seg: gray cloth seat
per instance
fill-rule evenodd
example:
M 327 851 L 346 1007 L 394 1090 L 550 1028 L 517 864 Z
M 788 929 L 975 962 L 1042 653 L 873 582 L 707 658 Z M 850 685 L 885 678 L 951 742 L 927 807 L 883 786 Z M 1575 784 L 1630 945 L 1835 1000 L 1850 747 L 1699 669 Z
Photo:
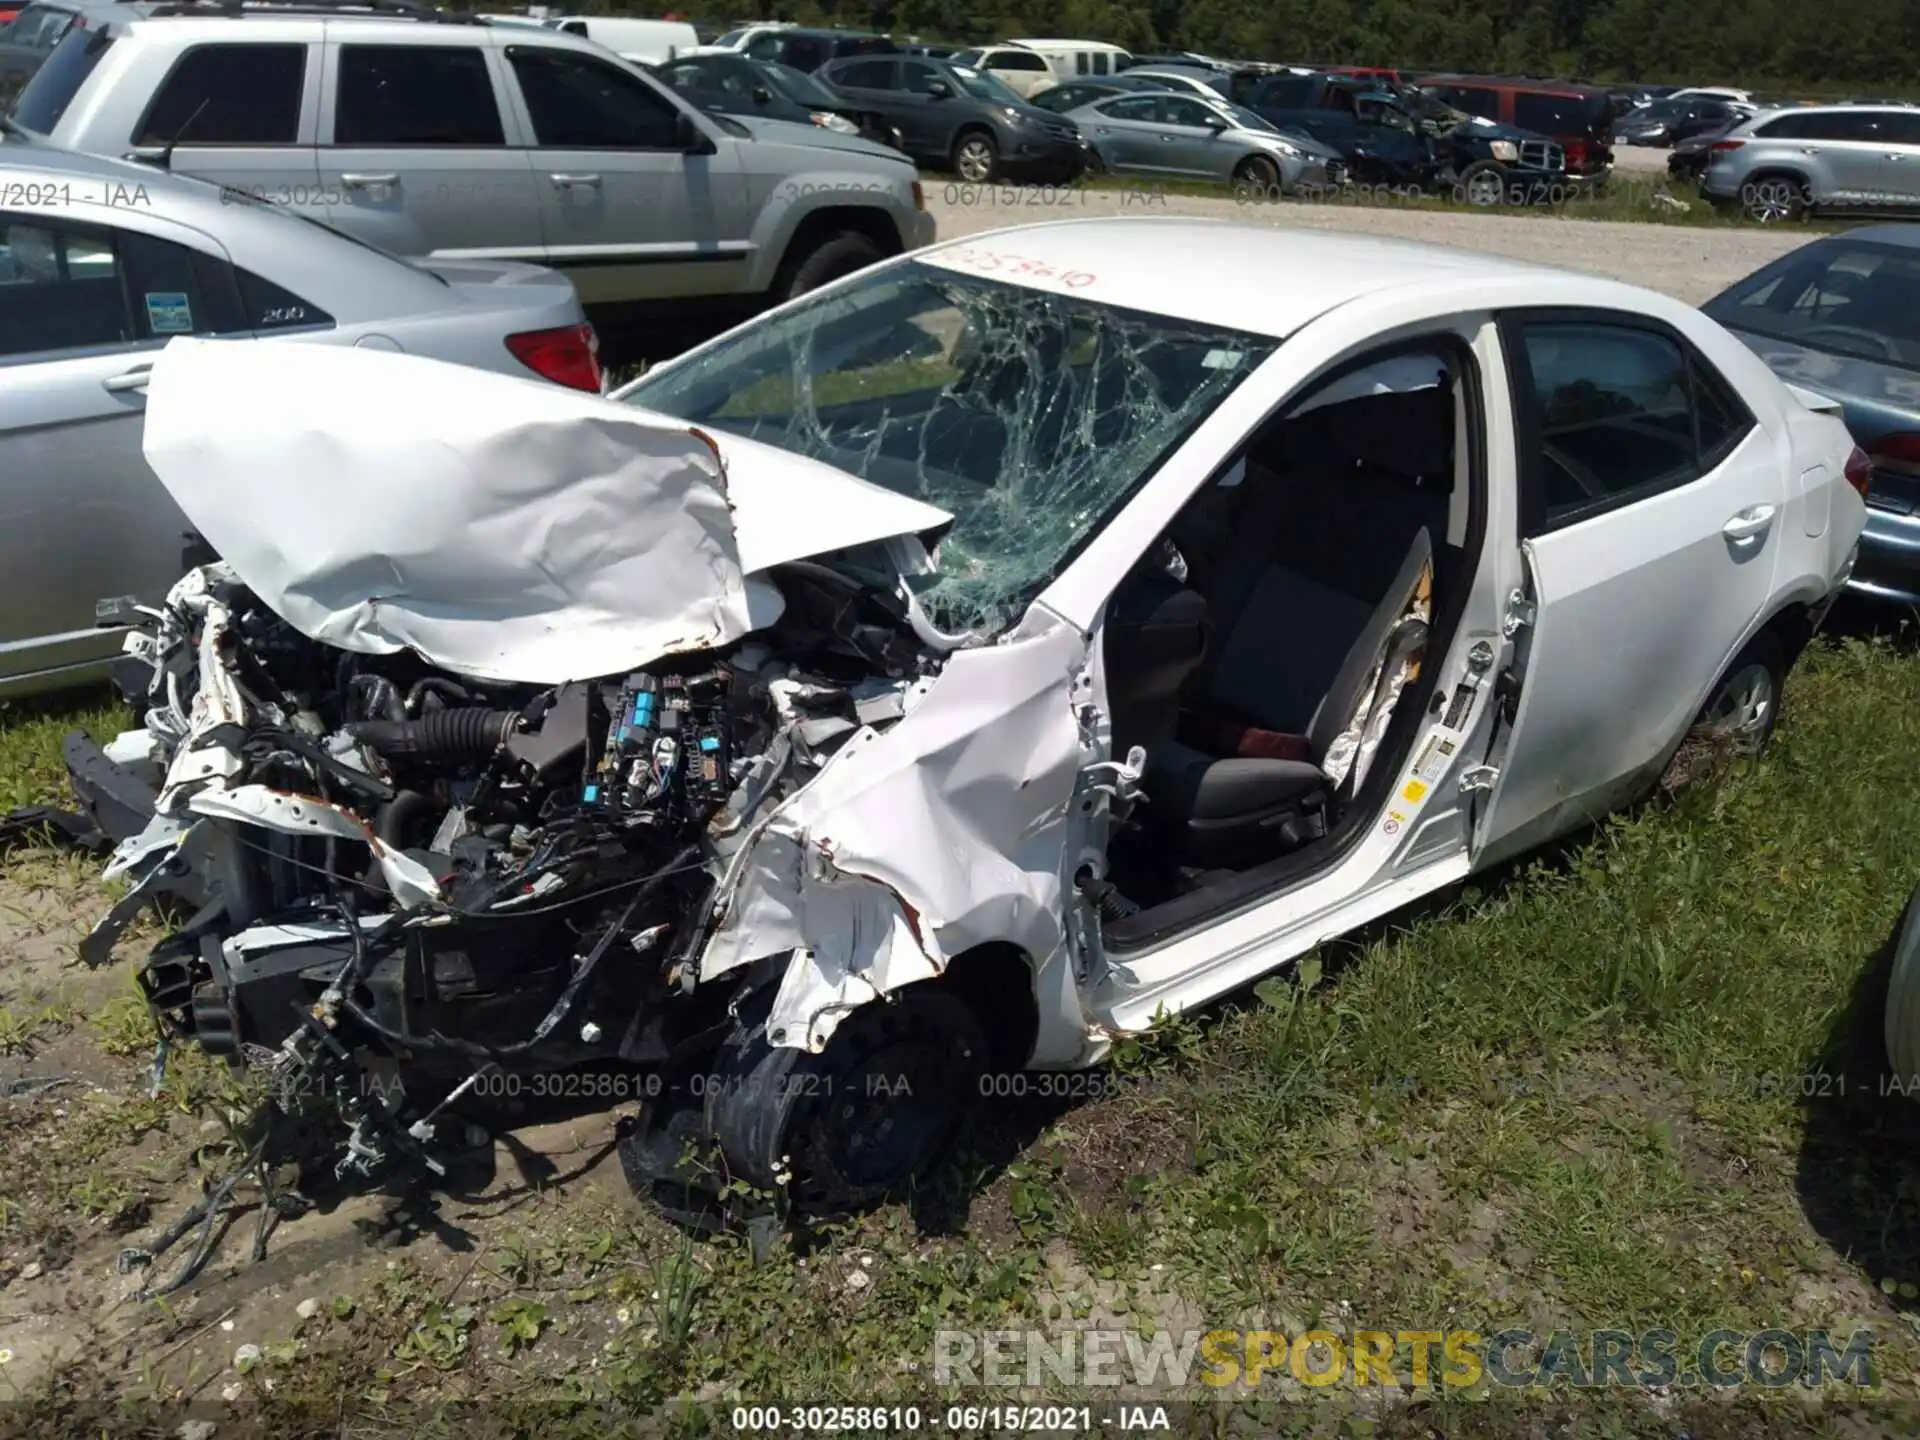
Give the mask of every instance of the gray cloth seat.
M 1303 736 L 1309 760 L 1216 756 L 1173 738 L 1150 749 L 1145 784 L 1153 824 L 1170 844 L 1180 864 L 1205 869 L 1244 869 L 1325 833 L 1328 803 L 1338 791 L 1321 768 L 1330 747 L 1368 698 L 1364 693 L 1422 575 L 1434 558 L 1431 535 L 1423 525 L 1414 532 L 1391 582 L 1372 607 L 1274 564 L 1256 580 L 1249 604 L 1224 639 L 1206 691 L 1209 699 L 1268 730 Z M 1408 644 L 1424 644 L 1424 626 L 1401 635 Z

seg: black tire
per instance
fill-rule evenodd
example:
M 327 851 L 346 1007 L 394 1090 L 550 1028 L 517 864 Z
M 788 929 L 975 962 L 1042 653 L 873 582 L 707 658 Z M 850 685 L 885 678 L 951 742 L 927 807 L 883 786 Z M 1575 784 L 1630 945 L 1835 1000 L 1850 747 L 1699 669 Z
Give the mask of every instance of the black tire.
M 1915 1097 L 1920 1076 L 1920 890 L 1914 891 L 1897 926 L 1885 970 L 1885 982 L 1878 995 L 1877 1038 L 1892 1076 L 1899 1080 L 1899 1094 Z
M 1249 188 L 1258 196 L 1263 197 L 1279 193 L 1282 183 L 1280 169 L 1271 159 L 1264 156 L 1249 156 L 1238 164 L 1233 173 L 1233 179 L 1236 185 Z
M 1090 176 L 1101 177 L 1108 175 L 1110 171 L 1104 159 L 1096 147 L 1089 146 L 1086 152 L 1086 160 L 1085 173 Z
M 969 1118 L 990 1053 L 974 1011 L 957 994 L 923 983 L 862 1007 L 844 1019 L 820 1054 L 773 1048 L 762 1033 L 736 1039 L 727 1069 L 734 1077 L 708 1111 L 708 1124 L 732 1172 L 758 1185 L 784 1177 L 792 1212 L 811 1219 L 853 1213 L 907 1193 L 946 1158 Z
M 1000 160 L 997 143 L 991 132 L 979 129 L 967 129 L 956 136 L 950 158 L 951 168 L 964 184 L 988 184 L 996 180 L 999 174 Z
M 781 302 L 788 301 L 870 265 L 883 258 L 882 250 L 869 238 L 856 232 L 842 232 L 829 237 L 804 254 L 798 263 L 794 264 L 780 287 L 776 298 Z
M 1761 224 L 1791 224 L 1804 218 L 1811 206 L 1811 188 L 1805 180 L 1796 175 L 1774 172 L 1753 177 L 1742 185 L 1740 193 L 1741 211 L 1747 218 Z
M 1482 161 L 1469 166 L 1461 175 L 1455 187 L 1455 197 L 1463 203 L 1480 208 L 1492 208 L 1506 204 L 1507 197 L 1507 171 L 1496 161 Z

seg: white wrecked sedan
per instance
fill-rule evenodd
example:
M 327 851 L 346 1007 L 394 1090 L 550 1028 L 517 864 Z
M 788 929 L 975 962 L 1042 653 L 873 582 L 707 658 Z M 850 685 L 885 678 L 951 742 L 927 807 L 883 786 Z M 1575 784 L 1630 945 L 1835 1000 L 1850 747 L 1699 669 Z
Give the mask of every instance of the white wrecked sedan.
M 208 904 L 147 959 L 143 983 L 166 1032 L 338 1099 L 340 1164 L 368 1169 L 403 1151 L 434 1164 L 434 1106 L 492 1072 L 623 1060 L 655 1078 L 622 1155 L 635 1188 L 690 1216 L 704 1183 L 673 1173 L 682 1153 L 711 1146 L 725 1175 L 833 1208 L 895 1192 L 936 1160 L 989 1071 L 1094 1066 L 1117 1037 L 1242 985 L 1313 947 L 1647 792 L 1697 723 L 1757 746 L 1775 724 L 1785 674 L 1848 573 L 1863 515 L 1851 440 L 1826 401 L 1785 387 L 1742 344 L 1692 309 L 1643 290 L 1451 250 L 1180 219 L 1044 224 L 918 251 L 801 298 L 601 399 L 391 355 L 180 340 L 153 369 L 147 457 L 224 564 L 186 577 L 135 647 L 155 665 L 148 720 L 82 769 L 149 780 L 153 819 L 112 862 L 138 886 L 90 946 L 97 959 L 148 893 L 190 878 Z

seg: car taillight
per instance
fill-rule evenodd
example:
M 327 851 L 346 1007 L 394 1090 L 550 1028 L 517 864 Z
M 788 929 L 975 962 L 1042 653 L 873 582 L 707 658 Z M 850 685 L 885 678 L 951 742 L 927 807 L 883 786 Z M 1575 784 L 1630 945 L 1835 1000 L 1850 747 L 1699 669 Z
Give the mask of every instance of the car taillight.
M 584 323 L 552 329 L 520 333 L 508 336 L 505 343 L 512 354 L 536 373 L 555 383 L 597 394 L 603 389 L 603 380 L 597 336 L 591 324 Z
M 1713 142 L 1709 148 L 1711 152 L 1719 153 L 1732 151 L 1741 148 L 1746 142 L 1742 139 L 1726 139 Z
M 1863 499 L 1868 495 L 1873 474 L 1873 464 L 1866 452 L 1856 445 L 1846 460 L 1843 473 L 1847 482 Z
M 1571 168 L 1584 166 L 1588 159 L 1588 147 L 1585 139 L 1568 139 L 1564 145 L 1566 163 Z
M 1920 476 L 1920 433 L 1898 432 L 1884 436 L 1873 442 L 1872 461 L 1878 467 Z

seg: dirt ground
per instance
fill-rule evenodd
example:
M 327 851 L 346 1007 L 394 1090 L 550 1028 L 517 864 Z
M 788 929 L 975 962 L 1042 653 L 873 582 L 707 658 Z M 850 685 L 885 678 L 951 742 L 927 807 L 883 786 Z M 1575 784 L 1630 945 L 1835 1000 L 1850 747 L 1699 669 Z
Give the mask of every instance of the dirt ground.
M 1161 191 L 1149 183 L 1136 190 L 1029 189 L 1017 191 L 946 184 L 931 178 L 926 184 L 928 209 L 937 216 L 940 238 L 950 238 L 1010 226 L 1106 216 L 1185 215 L 1226 218 L 1278 227 L 1397 237 L 1478 250 L 1649 286 L 1693 304 L 1704 302 L 1741 277 L 1806 242 L 1806 233 L 1669 224 L 1585 220 L 1541 215 L 1477 215 L 1408 207 L 1297 203 L 1255 204 Z

